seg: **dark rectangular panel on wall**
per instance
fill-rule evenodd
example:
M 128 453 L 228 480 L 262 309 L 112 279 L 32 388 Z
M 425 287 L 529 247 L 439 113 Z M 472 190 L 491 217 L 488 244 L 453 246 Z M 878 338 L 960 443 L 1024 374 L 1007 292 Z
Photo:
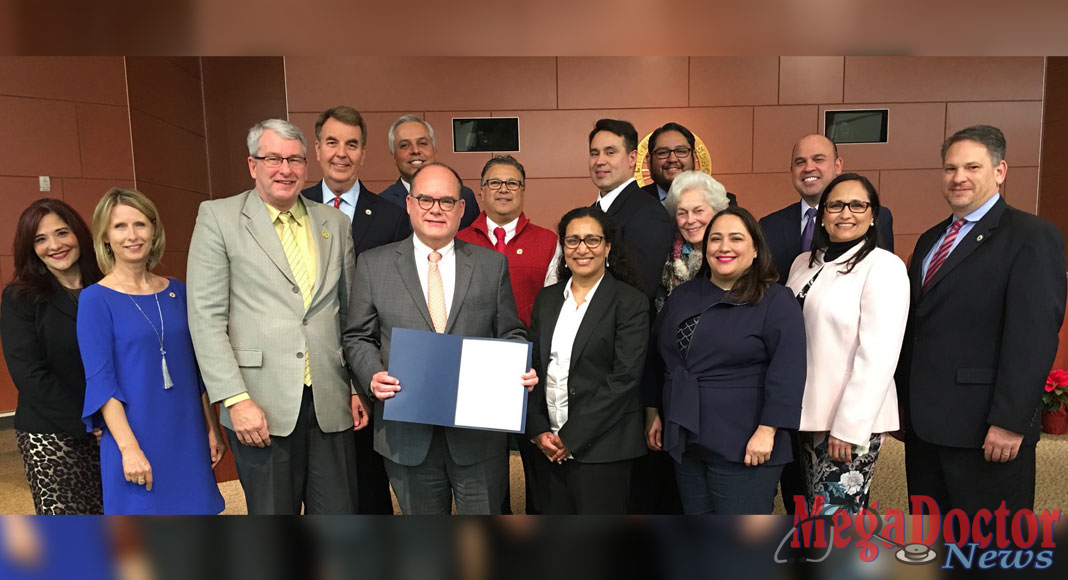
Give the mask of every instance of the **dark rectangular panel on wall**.
M 287 118 L 286 99 L 286 77 L 282 57 L 201 57 L 202 73 L 211 197 L 227 197 L 249 189 L 253 186 L 247 164 L 248 150 L 245 143 L 248 129 L 257 122 L 270 118 Z

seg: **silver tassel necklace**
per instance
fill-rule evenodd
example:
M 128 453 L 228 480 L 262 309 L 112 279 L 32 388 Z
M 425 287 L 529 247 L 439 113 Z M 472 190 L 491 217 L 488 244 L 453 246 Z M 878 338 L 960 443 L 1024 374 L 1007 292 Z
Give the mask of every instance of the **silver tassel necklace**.
M 134 299 L 132 295 L 127 294 L 131 301 L 144 317 L 152 329 L 159 342 L 161 358 L 161 365 L 164 382 L 164 389 L 171 389 L 174 385 L 169 372 L 166 359 L 166 352 L 164 348 L 165 328 L 161 309 L 158 298 L 158 292 L 152 295 L 155 299 L 160 319 L 160 330 L 158 333 L 154 325 L 147 315 Z

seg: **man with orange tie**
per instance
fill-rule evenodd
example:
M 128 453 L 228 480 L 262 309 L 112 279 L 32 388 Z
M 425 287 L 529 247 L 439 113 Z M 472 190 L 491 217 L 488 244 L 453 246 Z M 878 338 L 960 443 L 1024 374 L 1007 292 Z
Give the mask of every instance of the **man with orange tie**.
M 455 239 L 466 204 L 461 195 L 462 181 L 454 169 L 435 161 L 420 167 L 414 174 L 406 202 L 414 233 L 404 240 L 368 251 L 357 263 L 343 339 L 345 357 L 360 389 L 373 397 L 375 450 L 385 458 L 386 471 L 403 514 L 423 515 L 449 514 L 453 506 L 460 515 L 500 514 L 508 482 L 505 433 L 384 420 L 382 403 L 404 389 L 388 367 L 395 327 L 471 337 L 526 339 L 526 332 L 516 312 L 506 260 L 500 253 Z M 537 374 L 530 369 L 520 380 L 528 389 L 537 384 Z
M 352 225 L 352 237 L 357 258 L 362 251 L 404 239 L 411 234 L 410 223 L 403 209 L 383 199 L 363 186 L 357 177 L 364 161 L 366 138 L 366 126 L 361 114 L 351 107 L 337 106 L 320 113 L 315 125 L 316 142 L 315 146 L 316 154 L 323 176 L 321 182 L 301 191 L 305 198 L 332 206 L 347 215 Z
M 357 257 L 363 251 L 407 238 L 411 232 L 409 220 L 404 211 L 365 188 L 357 177 L 365 159 L 366 126 L 361 114 L 351 107 L 337 106 L 320 113 L 315 125 L 316 142 L 315 151 L 323 176 L 322 181 L 300 192 L 306 199 L 324 203 L 341 211 L 349 218 L 354 249 Z M 355 431 L 357 476 L 359 483 L 354 499 L 356 513 L 368 515 L 393 515 L 393 510 L 388 481 L 382 459 L 373 449 L 373 419 L 369 427 Z

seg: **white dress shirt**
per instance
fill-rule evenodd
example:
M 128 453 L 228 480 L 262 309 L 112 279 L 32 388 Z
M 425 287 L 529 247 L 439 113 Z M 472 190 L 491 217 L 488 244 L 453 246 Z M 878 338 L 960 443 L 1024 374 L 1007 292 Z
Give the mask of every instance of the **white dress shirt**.
M 354 220 L 355 207 L 359 197 L 360 187 L 360 181 L 357 179 L 353 186 L 347 191 L 341 194 L 341 203 L 338 209 L 347 215 L 351 223 Z M 337 195 L 330 189 L 324 181 L 322 183 L 323 203 L 333 207 L 334 199 Z
M 589 304 L 603 279 L 604 276 L 588 291 L 582 304 L 577 304 L 571 289 L 573 282 L 566 284 L 564 290 L 565 299 L 560 311 L 552 336 L 549 361 L 546 371 L 546 400 L 551 430 L 556 435 L 568 419 L 568 381 L 572 352 L 577 332 L 587 311 Z
M 622 184 L 610 191 L 606 194 L 598 198 L 598 202 L 603 212 L 607 212 L 611 206 L 611 205 L 619 195 L 630 183 L 635 181 L 635 178 L 630 178 Z
M 447 318 L 450 313 L 454 295 L 455 283 L 455 268 L 456 264 L 453 239 L 444 247 L 438 250 L 442 257 L 438 264 L 442 280 L 444 293 L 446 314 Z M 428 299 L 428 281 L 429 255 L 433 250 L 419 240 L 418 236 L 413 235 L 414 255 L 417 273 L 418 273 L 424 299 Z
M 496 245 L 496 239 L 494 231 L 498 226 L 505 230 L 505 244 L 509 243 L 514 237 L 517 229 L 518 217 L 507 224 L 501 225 L 497 224 L 487 215 L 486 219 L 487 231 L 487 237 L 492 244 Z M 557 271 L 559 263 L 562 258 L 562 252 L 559 244 L 556 244 L 553 257 L 550 261 L 542 287 L 554 284 L 558 281 Z

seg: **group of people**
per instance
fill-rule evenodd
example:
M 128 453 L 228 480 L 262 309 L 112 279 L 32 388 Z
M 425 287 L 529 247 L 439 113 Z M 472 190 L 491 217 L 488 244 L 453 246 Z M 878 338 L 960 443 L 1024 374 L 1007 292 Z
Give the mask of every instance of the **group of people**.
M 477 195 L 451 167 L 437 161 L 434 129 L 418 116 L 401 116 L 389 129 L 388 142 L 401 178 L 379 195 L 358 181 L 366 146 L 366 125 L 359 112 L 345 105 L 324 111 L 316 121 L 314 150 L 323 181 L 304 189 L 309 149 L 299 128 L 281 119 L 264 120 L 248 131 L 248 167 L 255 186 L 242 194 L 202 203 L 191 240 L 186 284 L 153 274 L 166 246 L 162 219 L 151 199 L 132 189 L 112 189 L 99 201 L 90 227 L 62 200 L 41 199 L 22 212 L 14 240 L 15 275 L 4 291 L 0 327 L 5 358 L 19 392 L 15 431 L 38 513 L 219 513 L 224 506 L 211 470 L 230 449 L 251 514 L 393 513 L 390 488 L 404 514 L 509 514 L 507 433 L 384 420 L 384 400 L 407 395 L 389 365 L 394 328 L 532 342 L 532 366 L 508 388 L 528 388 L 526 433 L 510 435 L 523 460 L 527 514 L 621 514 L 626 513 L 769 514 L 780 486 L 787 511 L 825 505 L 855 513 L 865 507 L 880 446 L 888 433 L 905 441 L 909 494 L 931 496 L 945 511 L 1033 507 L 1038 405 L 1065 310 L 1064 240 L 1051 224 L 1007 205 L 1000 191 L 1007 172 L 1004 135 L 983 124 L 953 133 L 942 146 L 942 191 L 952 215 L 919 238 L 908 268 L 893 252 L 892 216 L 868 178 L 844 171 L 836 145 L 821 134 L 804 137 L 794 146 L 789 166 L 800 201 L 757 220 L 722 184 L 695 166 L 697 139 L 685 126 L 667 122 L 648 139 L 650 185 L 638 187 L 638 132 L 627 120 L 601 119 L 589 134 L 589 174 L 598 193 L 563 215 L 554 231 L 534 224 L 523 214 L 526 170 L 512 155 L 494 156 L 483 168 Z

